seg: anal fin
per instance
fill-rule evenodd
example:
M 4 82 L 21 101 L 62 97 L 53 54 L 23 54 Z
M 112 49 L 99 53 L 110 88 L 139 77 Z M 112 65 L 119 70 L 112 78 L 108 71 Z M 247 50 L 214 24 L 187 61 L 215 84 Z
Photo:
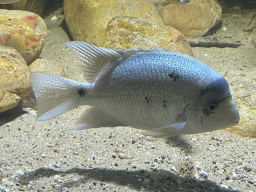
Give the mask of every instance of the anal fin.
M 91 107 L 85 111 L 84 112 L 81 116 L 73 130 L 80 130 L 92 128 L 109 127 L 125 126 L 123 124 L 110 115 L 103 111 L 95 107 Z

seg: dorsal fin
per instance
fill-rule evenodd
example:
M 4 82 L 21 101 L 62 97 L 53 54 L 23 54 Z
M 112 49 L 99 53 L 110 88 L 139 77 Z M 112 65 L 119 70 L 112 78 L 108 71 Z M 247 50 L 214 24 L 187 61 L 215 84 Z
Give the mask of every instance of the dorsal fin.
M 176 51 L 171 50 L 163 48 L 143 49 L 109 49 L 101 47 L 98 47 L 88 43 L 80 41 L 71 41 L 69 42 L 64 42 L 77 56 L 84 64 L 84 77 L 86 81 L 90 82 L 94 81 L 96 86 L 100 85 L 105 87 L 105 83 L 107 83 L 112 73 L 117 66 L 126 58 L 132 55 L 142 52 L 172 52 L 176 53 Z
M 68 47 L 72 49 L 72 50 L 80 60 L 84 63 L 83 67 L 85 67 L 84 72 L 84 77 L 86 81 L 94 81 L 97 76 L 102 68 L 107 64 L 113 62 L 122 57 L 123 56 L 113 50 L 95 46 L 81 41 L 72 41 L 68 42 L 64 42 Z

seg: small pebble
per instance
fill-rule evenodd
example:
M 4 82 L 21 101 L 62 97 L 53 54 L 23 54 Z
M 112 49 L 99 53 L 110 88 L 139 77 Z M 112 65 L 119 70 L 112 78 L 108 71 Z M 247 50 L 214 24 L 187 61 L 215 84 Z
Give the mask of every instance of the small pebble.
M 16 174 L 21 176 L 25 174 L 20 170 L 19 169 L 16 173 L 18 173 Z
M 176 168 L 173 166 L 171 168 L 172 171 L 177 172 Z
M 57 182 L 58 182 L 58 181 L 61 177 L 59 175 L 55 175 L 54 177 L 54 181 Z
M 124 159 L 125 157 L 125 155 L 123 153 L 119 153 L 118 156 L 120 159 Z
M 197 138 L 192 138 L 193 143 L 194 142 L 197 141 Z
M 56 15 L 52 17 L 51 20 L 51 21 L 55 21 L 58 20 L 57 16 Z
M 208 174 L 204 171 L 202 171 L 198 174 L 202 177 L 207 178 L 208 176 Z
M 228 186 L 222 185 L 220 187 L 221 190 L 227 190 L 228 188 Z
M 168 164 L 172 164 L 174 162 L 167 159 L 166 160 L 167 165 Z

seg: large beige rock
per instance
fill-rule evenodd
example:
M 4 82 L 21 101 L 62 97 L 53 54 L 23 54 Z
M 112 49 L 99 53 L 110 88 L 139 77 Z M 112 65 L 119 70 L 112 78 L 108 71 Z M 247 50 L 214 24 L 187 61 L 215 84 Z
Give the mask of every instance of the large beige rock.
M 26 63 L 19 52 L 13 48 L 8 47 L 0 45 L 0 112 L 6 111 L 7 110 L 13 108 L 18 105 L 18 104 L 22 98 L 23 97 L 27 95 L 31 92 L 30 79 L 30 71 Z
M 179 51 L 186 54 L 193 56 L 193 54 L 190 46 L 186 40 L 182 33 L 175 29 L 164 25 L 158 25 L 147 20 L 138 18 L 132 17 L 119 16 L 112 19 L 109 23 L 106 32 L 106 36 L 105 41 L 102 46 L 109 48 L 125 49 L 138 48 L 165 48 Z
M 64 69 L 62 65 L 56 61 L 48 59 L 44 59 L 40 58 L 36 60 L 29 66 L 31 72 L 37 72 L 53 74 L 64 77 L 66 76 L 65 73 Z
M 222 14 L 222 9 L 217 0 L 192 0 L 191 2 L 183 5 L 178 5 L 170 4 L 163 8 L 158 11 L 164 21 L 166 25 L 170 26 L 182 32 L 186 36 L 190 37 L 201 36 L 205 35 L 211 28 L 219 22 Z
M 95 1 L 91 0 L 75 0 L 75 4 L 73 0 L 64 0 L 64 10 L 66 22 L 68 26 L 70 32 L 74 40 L 79 40 L 83 41 L 100 46 L 104 39 L 105 35 L 105 31 L 108 23 L 113 17 L 120 16 L 129 16 L 142 18 L 158 24 L 164 24 L 162 20 L 157 11 L 155 11 L 155 5 L 146 1 L 140 0 L 99 0 Z
M 232 92 L 233 97 L 237 105 L 240 115 L 240 120 L 239 124 L 233 127 L 226 129 L 228 131 L 234 133 L 236 133 L 242 136 L 247 136 L 256 138 L 256 73 L 253 69 L 252 71 L 231 71 L 230 70 L 229 75 L 234 78 L 228 79 L 227 79 L 230 84 L 232 84 L 233 90 L 231 90 Z
M 14 48 L 20 52 L 27 64 L 29 64 L 37 58 L 41 52 L 46 38 L 47 31 L 47 27 L 43 19 L 39 15 L 29 12 L 25 11 L 9 10 L 0 9 L 0 43 Z

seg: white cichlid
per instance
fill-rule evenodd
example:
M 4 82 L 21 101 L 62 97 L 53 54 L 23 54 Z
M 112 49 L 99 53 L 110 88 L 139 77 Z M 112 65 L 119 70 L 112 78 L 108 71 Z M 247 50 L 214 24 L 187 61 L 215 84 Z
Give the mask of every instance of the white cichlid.
M 161 9 L 170 4 L 179 5 L 184 4 L 186 4 L 192 1 L 190 0 L 166 0 L 162 1 L 158 0 L 145 0 L 145 1 L 154 3 L 159 2 L 159 3 L 156 9 L 157 10 Z
M 74 129 L 81 129 L 122 126 L 129 126 L 140 129 L 147 130 L 146 134 L 158 137 L 165 137 L 172 136 L 176 134 L 192 134 L 212 131 L 229 127 L 235 125 L 239 122 L 239 114 L 231 95 L 228 85 L 224 77 L 205 64 L 193 58 L 175 51 L 164 49 L 134 49 L 122 50 L 101 48 L 84 42 L 75 41 L 64 43 L 73 50 L 78 57 L 84 62 L 85 82 L 78 82 L 51 74 L 37 73 L 32 73 L 31 80 L 37 101 L 38 115 L 37 120 L 42 121 L 47 120 L 62 114 L 81 105 L 88 105 L 92 107 L 85 111 L 76 125 Z

